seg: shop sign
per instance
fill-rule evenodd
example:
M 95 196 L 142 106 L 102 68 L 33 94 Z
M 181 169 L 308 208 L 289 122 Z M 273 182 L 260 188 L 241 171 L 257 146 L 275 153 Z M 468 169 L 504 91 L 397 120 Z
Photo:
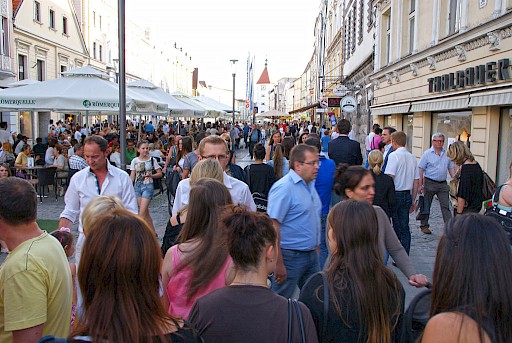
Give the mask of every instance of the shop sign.
M 502 59 L 496 62 L 491 62 L 462 70 L 428 79 L 429 93 L 435 93 L 465 88 L 477 85 L 482 85 L 499 81 L 511 79 L 509 71 L 510 61 L 509 59 Z
M 36 101 L 37 100 L 20 99 L 16 100 L 0 99 L 0 104 L 15 105 L 35 105 Z
M 328 107 L 340 107 L 340 103 L 342 98 L 340 97 L 338 97 L 334 98 L 330 97 L 326 100 L 328 100 Z
M 354 97 L 350 96 L 346 96 L 342 99 L 340 108 L 341 106 L 342 111 L 350 113 L 354 111 L 356 111 L 355 110 L 357 106 L 356 100 Z

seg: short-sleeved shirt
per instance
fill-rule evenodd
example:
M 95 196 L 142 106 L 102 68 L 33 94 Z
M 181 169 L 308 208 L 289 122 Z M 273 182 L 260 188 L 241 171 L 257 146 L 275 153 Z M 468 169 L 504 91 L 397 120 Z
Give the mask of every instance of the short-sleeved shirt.
M 28 162 L 28 158 L 24 153 L 20 153 L 16 158 L 15 163 L 20 165 L 27 166 Z
M 43 233 L 37 237 L 27 240 L 11 251 L 0 270 L 0 342 L 12 342 L 12 331 L 21 330 L 44 324 L 43 335 L 53 335 L 63 337 L 69 335 L 73 289 L 70 268 L 63 249 L 58 241 L 47 233 Z
M 483 182 L 483 172 L 479 164 L 478 163 L 474 164 L 463 164 L 461 168 L 459 185 L 458 188 L 457 197 L 464 199 L 467 203 L 467 206 L 464 210 L 464 212 L 478 212 L 481 210 L 483 198 L 482 188 Z
M 429 179 L 436 181 L 446 181 L 449 168 L 450 169 L 455 168 L 455 164 L 446 156 L 446 152 L 444 148 L 442 150 L 440 155 L 437 154 L 433 147 L 431 147 L 422 154 L 418 167 L 424 171 L 424 176 Z
M 414 180 L 420 180 L 419 171 L 417 167 L 417 159 L 404 147 L 400 147 L 388 156 L 388 163 L 384 174 L 386 174 L 394 176 L 395 190 L 398 191 L 409 191 L 413 190 Z
M 329 208 L 331 200 L 332 193 L 332 189 L 334 182 L 334 176 L 336 168 L 335 162 L 333 160 L 329 159 L 324 156 L 320 156 L 319 161 L 320 165 L 315 183 L 315 187 L 320 198 L 322 203 L 322 214 L 326 216 L 329 212 Z
M 187 170 L 191 171 L 198 162 L 199 161 L 198 156 L 195 152 L 191 152 L 184 156 L 183 170 Z
M 322 204 L 319 196 L 315 188 L 315 182 L 306 183 L 294 170 L 290 170 L 288 174 L 284 176 L 273 185 L 269 194 L 267 212 L 270 218 L 277 220 L 280 225 L 280 238 L 281 248 L 286 249 L 306 251 L 314 250 L 320 243 L 321 217 Z
M 160 167 L 154 158 L 150 158 L 146 161 L 142 161 L 139 157 L 137 157 L 131 161 L 130 170 L 136 171 L 135 183 L 148 184 L 153 184 L 153 178 L 149 177 L 153 174 L 154 171 L 161 168 Z

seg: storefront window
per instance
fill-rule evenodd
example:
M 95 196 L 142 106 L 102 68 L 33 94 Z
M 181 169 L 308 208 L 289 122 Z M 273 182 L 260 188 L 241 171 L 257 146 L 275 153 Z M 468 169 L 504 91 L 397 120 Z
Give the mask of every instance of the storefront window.
M 383 127 L 389 127 L 390 125 L 391 119 L 391 115 L 387 115 L 382 119 L 384 119 L 384 123 Z
M 20 117 L 19 115 L 20 123 L 20 133 L 30 138 L 34 138 L 33 136 L 32 127 L 31 116 L 30 112 L 20 112 Z
M 444 134 L 446 138 L 445 143 L 445 150 L 452 143 L 459 140 L 467 142 L 470 147 L 471 139 L 471 125 L 472 111 L 463 111 L 461 112 L 456 112 L 434 113 L 432 116 L 432 133 L 440 132 Z
M 512 108 L 505 108 L 501 110 L 500 127 L 499 133 L 498 156 L 498 166 L 497 179 L 496 183 L 501 184 L 505 183 L 508 179 L 510 175 L 510 170 L 509 166 L 512 161 Z
M 412 151 L 413 133 L 413 115 L 411 114 L 405 114 L 404 116 L 403 114 L 402 127 L 403 125 L 402 130 L 407 136 L 407 142 L 406 146 L 407 150 L 411 152 Z

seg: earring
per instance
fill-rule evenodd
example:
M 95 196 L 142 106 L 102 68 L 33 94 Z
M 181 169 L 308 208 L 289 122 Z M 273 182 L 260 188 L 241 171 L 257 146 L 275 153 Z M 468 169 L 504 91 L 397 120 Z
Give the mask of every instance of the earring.
M 272 263 L 273 261 L 273 259 L 269 259 L 268 262 Z

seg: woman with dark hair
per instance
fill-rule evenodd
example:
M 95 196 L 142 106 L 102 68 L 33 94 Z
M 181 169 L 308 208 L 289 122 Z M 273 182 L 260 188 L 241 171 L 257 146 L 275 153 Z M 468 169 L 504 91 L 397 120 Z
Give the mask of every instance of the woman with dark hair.
M 180 244 L 172 246 L 166 253 L 162 270 L 162 283 L 167 290 L 163 297 L 163 302 L 170 314 L 185 318 L 187 318 L 193 304 L 196 299 L 230 283 L 228 273 L 230 262 L 227 249 L 222 242 L 223 236 L 219 228 L 219 219 L 223 207 L 232 203 L 231 195 L 225 186 L 215 179 L 200 179 L 191 189 L 186 221 L 179 236 Z
M 459 180 L 456 193 L 451 195 L 456 198 L 456 203 L 454 206 L 454 215 L 458 215 L 471 212 L 476 213 L 480 212 L 482 205 L 482 201 L 486 200 L 483 195 L 482 189 L 483 179 L 483 173 L 482 169 L 472 154 L 468 146 L 462 141 L 458 141 L 451 144 L 448 149 L 447 155 L 459 168 L 455 177 L 454 178 Z
M 192 309 L 189 318 L 206 342 L 285 342 L 289 341 L 298 342 L 300 337 L 298 322 L 293 322 L 294 330 L 290 341 L 288 335 L 288 303 L 286 299 L 276 294 L 268 287 L 267 276 L 275 270 L 277 256 L 277 234 L 269 217 L 263 214 L 256 213 L 239 206 L 234 206 L 226 211 L 222 220 L 229 253 L 233 261 L 236 274 L 234 279 L 230 286 L 219 289 L 197 300 Z M 316 333 L 311 315 L 307 307 L 299 303 L 301 313 L 303 319 L 305 342 L 317 342 Z
M 289 160 L 290 153 L 292 149 L 295 145 L 295 140 L 293 137 L 289 136 L 285 136 L 282 141 L 282 145 L 284 148 L 284 157 L 285 157 Z
M 271 133 L 271 134 L 268 146 L 266 148 L 265 161 L 269 162 L 269 161 L 273 159 L 274 147 L 275 145 L 280 144 L 281 144 L 282 140 L 282 136 L 280 131 L 278 130 Z
M 374 208 L 378 223 L 377 227 L 378 237 L 378 245 L 382 264 L 387 261 L 386 250 L 392 258 L 397 266 L 408 279 L 410 285 L 417 287 L 421 287 L 426 286 L 429 282 L 425 275 L 420 274 L 416 274 L 415 270 L 410 259 L 402 245 L 398 239 L 386 213 L 378 206 L 373 206 Z M 335 182 L 334 188 L 336 193 L 341 196 L 342 202 L 351 199 L 361 201 L 365 201 L 372 205 L 375 195 L 375 181 L 369 170 L 366 169 L 361 166 L 350 166 L 346 164 L 339 164 L 336 171 Z
M 288 159 L 284 155 L 285 150 L 282 144 L 276 144 L 274 147 L 273 159 L 267 162 L 269 166 L 273 167 L 275 175 L 277 180 L 289 173 L 289 163 Z
M 168 314 L 159 299 L 160 286 L 159 281 L 160 267 L 162 262 L 154 232 L 149 227 L 143 219 L 124 209 L 118 209 L 99 218 L 88 231 L 78 271 L 78 280 L 83 296 L 83 313 L 77 317 L 77 323 L 70 336 L 72 342 L 131 342 L 136 343 L 149 342 L 201 342 L 200 338 L 183 321 Z
M 432 292 L 431 312 L 432 318 L 428 321 L 421 343 L 440 342 L 488 342 L 499 343 L 512 342 L 512 327 L 510 320 L 512 313 L 512 256 L 508 239 L 502 228 L 494 219 L 478 214 L 467 214 L 451 220 L 447 225 L 446 231 L 439 242 L 433 275 L 434 282 Z
M 311 277 L 302 289 L 299 300 L 305 303 L 310 310 L 317 329 L 318 337 L 320 342 L 335 342 L 341 339 L 345 342 L 360 342 L 387 343 L 400 341 L 400 324 L 403 314 L 405 293 L 400 282 L 394 273 L 383 265 L 379 250 L 378 233 L 375 229 L 377 222 L 375 211 L 369 203 L 364 201 L 346 200 L 333 207 L 328 216 L 328 243 L 332 254 L 324 273 L 318 273 Z M 324 305 L 328 301 L 327 319 L 325 318 Z
M 301 144 L 305 143 L 305 141 L 307 138 L 309 134 L 309 132 L 305 132 L 300 135 L 300 136 L 297 144 Z

